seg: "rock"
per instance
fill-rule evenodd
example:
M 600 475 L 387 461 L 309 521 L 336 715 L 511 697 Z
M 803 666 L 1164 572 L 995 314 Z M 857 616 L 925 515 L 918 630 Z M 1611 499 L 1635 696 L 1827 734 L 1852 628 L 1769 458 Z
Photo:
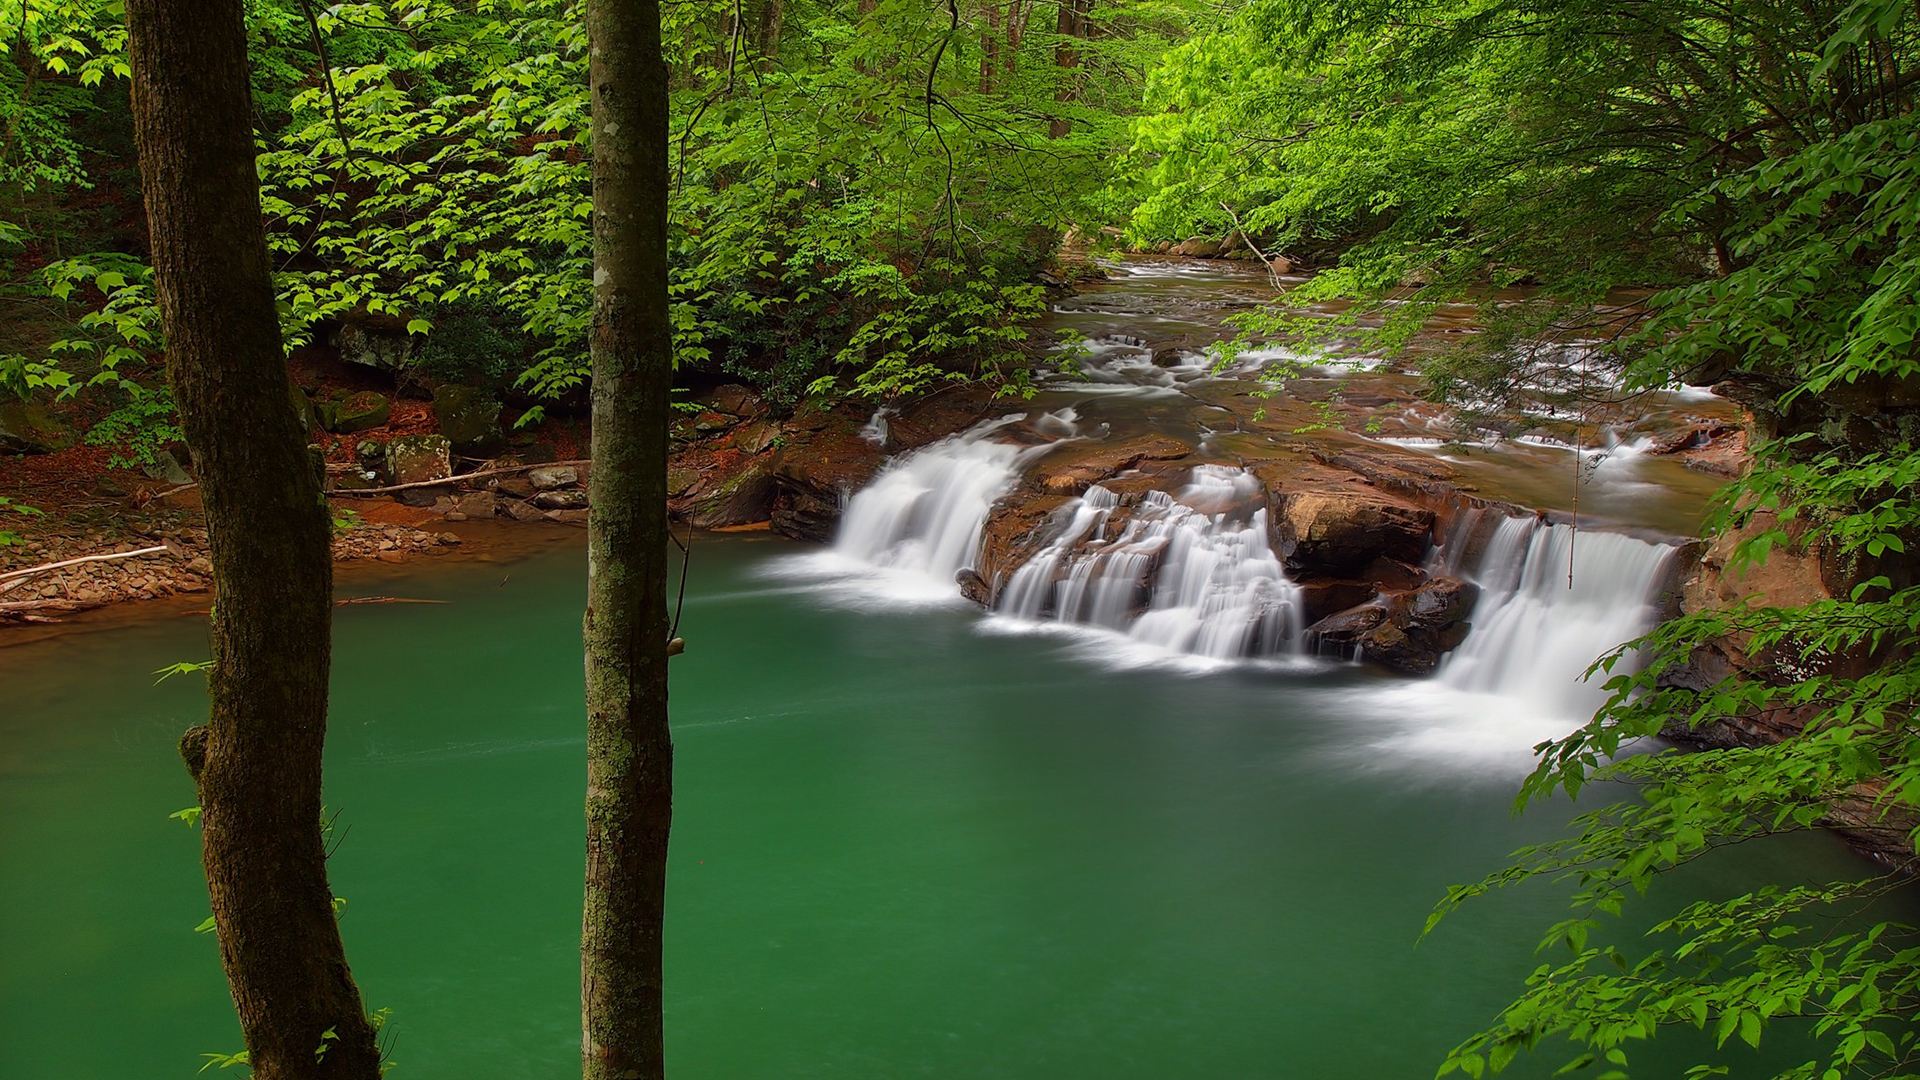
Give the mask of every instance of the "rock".
M 532 501 L 534 506 L 547 510 L 583 510 L 589 505 L 587 492 L 576 489 L 556 489 L 537 492 Z
M 746 422 L 734 430 L 731 437 L 734 447 L 748 454 L 758 454 L 782 439 L 782 431 L 780 425 L 773 421 L 761 419 Z
M 670 464 L 667 473 L 667 493 L 670 498 L 687 493 L 701 481 L 703 474 L 698 468 L 680 464 Z
M 1304 622 L 1311 625 L 1339 612 L 1371 603 L 1379 595 L 1376 586 L 1370 582 L 1362 580 L 1316 580 L 1301 584 Z
M 386 396 L 374 391 L 361 391 L 351 395 L 339 403 L 333 410 L 328 426 L 331 431 L 340 434 L 351 434 L 387 425 L 391 416 L 391 403 Z
M 1293 273 L 1295 268 L 1293 261 L 1284 256 L 1276 254 L 1268 258 L 1268 265 L 1272 272 L 1279 275 L 1287 275 Z
M 334 336 L 334 343 L 343 361 L 391 372 L 398 372 L 407 366 L 412 356 L 413 338 L 402 330 L 389 330 L 362 322 L 347 322 L 340 326 Z
M 546 466 L 530 470 L 526 474 L 526 479 L 535 491 L 548 491 L 579 486 L 580 476 L 575 468 L 568 466 Z
M 756 394 L 748 387 L 737 384 L 728 384 L 715 388 L 707 398 L 705 403 L 710 410 L 734 416 L 745 416 L 754 415 L 764 411 L 764 406 Z
M 1156 367 L 1169 368 L 1181 366 L 1186 363 L 1185 351 L 1178 347 L 1168 346 L 1157 349 L 1152 353 L 1151 361 Z
M 65 449 L 73 445 L 75 438 L 73 432 L 44 406 L 34 402 L 15 399 L 0 400 L 0 452 L 26 454 L 45 453 Z
M 956 573 L 956 582 L 959 586 L 962 596 L 971 601 L 984 607 L 988 605 L 992 599 L 990 586 L 978 571 L 971 568 L 963 568 Z
M 492 488 L 499 496 L 520 499 L 530 499 L 537 491 L 524 476 L 509 475 L 501 477 L 492 482 Z
M 1290 569 L 1300 573 L 1347 577 L 1381 557 L 1418 564 L 1429 545 L 1435 520 L 1434 512 L 1360 483 L 1309 475 L 1301 481 L 1283 470 L 1259 470 L 1267 484 L 1272 540 Z
M 558 523 L 570 525 L 585 526 L 588 521 L 589 511 L 584 508 L 571 508 L 550 510 L 545 513 L 545 519 Z
M 494 516 L 497 508 L 498 498 L 493 491 L 474 491 L 460 494 L 452 498 L 452 507 L 447 516 L 457 513 L 469 518 L 487 519 Z
M 376 470 L 385 464 L 386 453 L 384 444 L 374 440 L 368 439 L 357 443 L 355 447 L 356 459 L 363 468 L 369 470 Z
M 885 454 L 858 435 L 858 425 L 836 417 L 833 423 L 783 448 L 773 468 L 774 498 L 768 516 L 774 531 L 788 537 L 822 543 L 830 539 L 847 497 L 868 482 L 885 461 Z
M 310 395 L 298 384 L 290 382 L 290 398 L 302 433 L 311 433 L 320 422 Z
M 1177 256 L 1206 259 L 1218 257 L 1223 249 L 1222 242 L 1203 238 L 1195 237 L 1184 241 L 1174 246 L 1169 253 Z
M 1357 575 L 1362 579 L 1382 589 L 1391 590 L 1409 590 L 1418 588 L 1427 582 L 1428 576 L 1420 567 L 1392 558 L 1383 556 L 1373 560 Z
M 1357 652 L 1368 662 L 1404 673 L 1421 674 L 1432 672 L 1446 653 L 1459 646 L 1470 629 L 1467 621 L 1479 592 L 1472 583 L 1442 577 L 1412 592 L 1400 593 L 1328 616 L 1311 625 L 1307 633 L 1323 647 L 1351 654 Z
M 450 443 L 443 435 L 409 435 L 393 438 L 385 446 L 387 470 L 394 484 L 408 484 L 451 478 Z
M 506 516 L 516 521 L 526 522 L 543 520 L 546 513 L 530 503 L 518 500 L 504 500 L 499 505 L 500 511 Z
M 473 454 L 490 453 L 504 446 L 505 440 L 500 424 L 501 402 L 488 391 L 466 385 L 448 384 L 434 389 L 432 407 L 439 431 L 446 436 L 455 450 Z
M 155 453 L 151 463 L 143 468 L 146 475 L 174 486 L 184 485 L 192 482 L 193 478 L 172 451 L 163 449 Z
M 1388 613 L 1384 606 L 1375 604 L 1347 609 L 1326 617 L 1310 625 L 1306 630 L 1310 638 L 1340 646 L 1350 652 L 1361 643 L 1366 635 L 1386 622 Z
M 1029 475 L 1029 482 L 1040 490 L 1053 495 L 1078 495 L 1094 484 L 1136 467 L 1147 461 L 1173 461 L 1189 456 L 1192 446 L 1170 436 L 1147 434 L 1117 441 L 1079 441 L 1065 444 L 1042 458 Z
M 774 474 L 775 464 L 769 456 L 750 458 L 743 467 L 699 495 L 693 503 L 680 511 L 689 523 L 700 528 L 722 528 L 769 521 L 780 488 Z
M 1473 583 L 1453 578 L 1438 578 L 1405 596 L 1405 606 L 1408 625 L 1414 628 L 1436 632 L 1444 631 L 1466 620 L 1473 610 L 1479 595 L 1479 587 Z

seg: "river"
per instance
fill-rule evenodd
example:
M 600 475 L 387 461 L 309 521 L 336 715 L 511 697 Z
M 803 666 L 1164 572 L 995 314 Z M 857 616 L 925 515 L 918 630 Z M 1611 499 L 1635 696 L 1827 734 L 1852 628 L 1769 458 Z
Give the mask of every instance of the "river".
M 952 599 L 908 603 L 793 576 L 815 554 L 771 538 L 725 537 L 697 543 L 674 690 L 678 783 L 667 952 L 670 1063 L 678 1077 L 1371 1078 L 1427 1076 L 1445 1048 L 1494 1014 L 1535 963 L 1533 941 L 1561 909 L 1553 890 L 1533 887 L 1471 905 L 1416 948 L 1423 915 L 1445 886 L 1496 868 L 1509 849 L 1553 835 L 1568 808 L 1510 813 L 1526 744 L 1447 736 L 1418 713 L 1421 685 L 1348 667 L 1186 669 L 1109 663 L 1086 641 L 992 633 L 990 620 Z M 346 588 L 448 602 L 339 610 L 327 788 L 339 845 L 331 865 L 350 956 L 371 1008 L 391 1008 L 396 1078 L 565 1077 L 577 1070 L 577 950 L 583 756 L 578 630 L 583 554 L 569 544 L 515 562 L 441 564 Z M 202 1054 L 239 1048 L 212 939 L 193 930 L 206 912 L 194 834 L 167 815 L 193 799 L 173 742 L 204 713 L 202 689 L 189 677 L 154 685 L 152 670 L 204 655 L 204 623 L 192 615 L 160 615 L 0 650 L 7 704 L 0 725 L 0 1036 L 10 1075 L 114 1078 L 190 1075 Z M 1687 879 L 1702 894 L 1863 869 L 1837 842 L 1803 837 L 1733 852 Z
M 696 542 L 673 688 L 677 792 L 667 933 L 668 1053 L 675 1077 L 1391 1080 L 1429 1076 L 1448 1047 L 1492 1019 L 1538 963 L 1533 944 L 1563 914 L 1564 894 L 1539 884 L 1474 902 L 1415 947 L 1424 917 L 1446 887 L 1497 870 L 1512 849 L 1556 836 L 1574 811 L 1563 802 L 1511 812 L 1534 742 L 1569 731 L 1599 700 L 1576 676 L 1597 653 L 1640 632 L 1715 480 L 1634 451 L 1662 410 L 1728 408 L 1679 393 L 1621 420 L 1585 458 L 1549 441 L 1461 442 L 1420 435 L 1435 418 L 1390 363 L 1295 375 L 1277 399 L 1189 347 L 1266 285 L 1259 272 L 1166 263 L 1129 266 L 1060 307 L 1053 325 L 1087 338 L 1086 379 L 1051 381 L 1017 411 L 897 459 L 851 499 L 835 546 L 810 549 L 765 535 L 703 536 Z M 370 1008 L 387 1009 L 396 1079 L 577 1076 L 583 729 L 579 628 L 585 560 L 576 538 L 516 555 L 349 574 L 342 591 L 441 602 L 347 606 L 338 610 L 327 782 L 345 941 Z M 206 710 L 199 675 L 154 682 L 157 669 L 205 656 L 204 618 L 159 605 L 0 649 L 0 1046 L 8 1075 L 81 1079 L 180 1076 L 240 1044 L 210 935 L 194 833 L 170 816 L 194 798 L 174 743 Z M 1252 469 L 1301 456 L 1303 440 L 1443 464 L 1487 494 L 1602 519 L 1575 547 L 1569 526 L 1498 508 L 1462 511 L 1409 575 L 1467 579 L 1479 593 L 1466 638 L 1428 679 L 1387 676 L 1314 641 L 1297 584 L 1273 549 Z M 979 560 L 983 523 L 1019 475 L 1049 449 L 1143 432 L 1176 436 L 1185 454 L 1155 472 L 1057 491 L 984 611 L 960 599 L 955 575 Z M 1869 872 L 1837 840 L 1805 835 L 1740 846 L 1659 885 L 1669 899 Z M 1680 1076 L 1686 1039 L 1635 1056 L 1639 1076 Z M 1341 427 L 1301 434 L 1318 400 L 1346 409 Z M 1758 1074 L 1764 1058 L 1735 1044 L 1734 1075 Z M 1509 1075 L 1547 1076 L 1560 1059 L 1544 1054 Z

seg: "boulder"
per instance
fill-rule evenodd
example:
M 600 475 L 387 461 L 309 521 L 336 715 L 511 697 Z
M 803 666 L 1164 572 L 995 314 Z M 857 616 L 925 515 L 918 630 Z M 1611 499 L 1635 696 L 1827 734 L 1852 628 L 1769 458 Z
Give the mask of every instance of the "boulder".
M 499 478 L 492 483 L 493 490 L 501 496 L 517 499 L 531 499 L 536 492 L 531 482 L 523 475 L 507 475 Z
M 956 582 L 963 597 L 984 607 L 990 604 L 992 599 L 992 589 L 979 572 L 971 568 L 963 568 L 956 573 Z
M 403 329 L 388 329 L 361 322 L 349 322 L 340 326 L 334 337 L 334 343 L 343 361 L 390 372 L 398 372 L 407 366 L 412 357 L 414 341 Z
M 701 492 L 692 503 L 681 511 L 688 522 L 696 527 L 713 529 L 752 524 L 769 520 L 779 491 L 774 462 L 770 455 L 750 458 L 739 468 Z
M 55 418 L 46 407 L 34 402 L 15 399 L 0 400 L 0 452 L 28 454 L 53 452 L 71 447 L 75 440 L 72 430 Z
M 1440 633 L 1462 624 L 1470 615 L 1479 597 L 1479 587 L 1473 583 L 1449 577 L 1434 580 L 1404 596 L 1405 621 L 1411 628 Z
M 300 429 L 303 434 L 311 433 L 315 427 L 319 426 L 319 418 L 312 400 L 307 391 L 298 384 L 290 382 L 289 396 L 294 409 Z
M 142 471 L 148 476 L 174 486 L 184 485 L 192 482 L 193 478 L 179 458 L 172 450 L 163 449 L 154 453 L 150 462 L 144 466 Z
M 743 385 L 727 384 L 716 388 L 706 397 L 705 406 L 713 411 L 734 416 L 751 416 L 765 411 L 765 407 L 753 390 Z
M 1325 619 L 1336 613 L 1368 604 L 1378 596 L 1378 590 L 1373 583 L 1363 580 L 1323 580 L 1306 581 L 1301 586 L 1304 621 L 1310 625 Z
M 545 510 L 585 510 L 588 505 L 588 495 L 584 490 L 575 489 L 558 489 L 541 491 L 535 495 L 532 501 L 535 506 Z
M 1382 492 L 1361 482 L 1314 481 L 1296 484 L 1289 479 L 1268 482 L 1269 524 L 1274 545 L 1291 570 L 1307 575 L 1350 576 L 1380 558 L 1418 564 L 1430 544 L 1435 518 L 1433 511 Z
M 546 466 L 528 471 L 525 477 L 535 491 L 543 492 L 579 486 L 580 480 L 579 473 L 573 466 Z
M 493 517 L 497 511 L 498 497 L 491 491 L 473 491 L 460 494 L 453 498 L 450 513 L 458 513 L 470 518 L 485 519 Z
M 732 432 L 731 440 L 734 447 L 747 454 L 758 454 L 782 440 L 782 431 L 779 424 L 770 420 L 756 419 L 742 424 Z
M 489 391 L 465 385 L 449 384 L 434 389 L 432 407 L 438 429 L 457 451 L 473 454 L 491 453 L 504 446 L 505 441 L 500 422 L 502 403 Z
M 1349 653 L 1362 644 L 1366 636 L 1386 622 L 1388 613 L 1385 605 L 1367 604 L 1337 612 L 1313 623 L 1306 629 L 1309 638 L 1323 644 L 1329 644 Z
M 1459 646 L 1471 629 L 1467 619 L 1479 594 L 1476 585 L 1455 579 L 1442 577 L 1409 592 L 1399 593 L 1324 617 L 1307 628 L 1309 635 L 1323 647 L 1351 655 L 1357 653 L 1367 661 L 1405 674 L 1425 674 L 1434 670 L 1446 653 Z
M 534 506 L 529 502 L 513 499 L 501 500 L 498 505 L 500 512 L 513 520 L 524 522 L 544 520 L 546 512 Z
M 355 392 L 331 408 L 330 416 L 323 413 L 328 429 L 339 434 L 352 434 L 387 425 L 391 417 L 391 403 L 386 396 L 374 391 Z
M 450 443 L 443 435 L 409 435 L 396 437 L 388 442 L 385 447 L 387 471 L 394 484 L 408 484 L 447 479 L 451 478 Z
M 768 517 L 774 531 L 793 538 L 823 543 L 829 541 L 847 498 L 869 481 L 885 461 L 885 453 L 858 435 L 858 425 L 837 417 L 818 431 L 806 432 L 783 448 L 772 468 L 774 494 Z

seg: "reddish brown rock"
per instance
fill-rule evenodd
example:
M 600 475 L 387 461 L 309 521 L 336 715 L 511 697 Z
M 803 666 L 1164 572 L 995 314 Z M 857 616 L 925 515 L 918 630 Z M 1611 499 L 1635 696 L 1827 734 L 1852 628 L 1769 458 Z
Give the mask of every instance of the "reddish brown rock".
M 1305 576 L 1348 576 L 1382 558 L 1417 564 L 1431 543 L 1435 521 L 1434 511 L 1381 491 L 1358 476 L 1340 474 L 1327 469 L 1283 464 L 1263 467 L 1255 471 L 1267 488 L 1272 542 L 1290 569 Z

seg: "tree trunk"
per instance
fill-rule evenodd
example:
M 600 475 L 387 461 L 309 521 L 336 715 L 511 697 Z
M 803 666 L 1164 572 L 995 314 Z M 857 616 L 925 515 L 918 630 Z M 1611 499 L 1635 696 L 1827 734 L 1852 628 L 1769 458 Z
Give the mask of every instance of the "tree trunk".
M 979 74 L 979 91 L 983 94 L 991 94 L 994 89 L 999 60 L 1001 14 L 998 0 L 987 0 L 983 5 L 984 27 L 981 33 L 982 55 Z
M 667 714 L 668 578 L 665 480 L 672 354 L 666 290 L 667 82 L 661 53 L 658 0 L 589 0 L 587 11 L 592 99 L 594 275 L 591 496 L 587 611 L 584 626 L 588 723 L 586 812 L 587 850 L 582 935 L 583 1076 L 588 1080 L 655 1080 L 663 1075 L 662 929 L 671 802 L 671 745 Z
M 1074 40 L 1085 36 L 1093 0 L 1060 0 L 1056 29 L 1058 39 L 1055 49 L 1055 63 L 1060 72 L 1060 86 L 1056 93 L 1056 101 L 1064 105 L 1078 99 L 1078 80 L 1075 71 L 1081 63 L 1080 53 L 1073 45 Z M 1055 140 L 1064 137 L 1071 132 L 1071 120 L 1063 115 L 1057 115 L 1050 121 L 1049 136 Z
M 209 530 L 217 603 L 212 617 L 211 719 L 181 740 L 202 807 L 203 859 L 222 959 L 256 1079 L 374 1078 L 380 1071 L 375 1037 L 347 965 L 326 876 L 321 787 L 330 650 L 331 586 L 329 524 L 314 463 L 292 406 L 262 225 L 255 169 L 246 43 L 241 0 L 128 0 L 127 9 L 133 114 L 169 377 L 200 482 Z

